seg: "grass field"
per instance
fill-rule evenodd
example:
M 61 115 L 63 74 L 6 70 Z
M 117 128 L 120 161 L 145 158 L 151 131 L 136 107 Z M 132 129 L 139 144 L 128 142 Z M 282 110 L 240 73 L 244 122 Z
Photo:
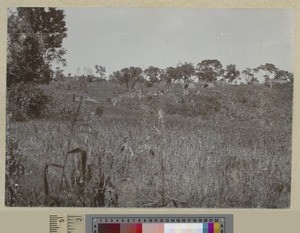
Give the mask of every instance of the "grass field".
M 148 88 L 128 90 L 122 86 L 108 82 L 93 82 L 88 84 L 84 92 L 74 83 L 53 83 L 42 87 L 56 101 L 49 108 L 49 113 L 40 119 L 18 122 L 10 120 L 7 126 L 6 205 L 15 206 L 100 206 L 123 207 L 172 207 L 195 208 L 286 208 L 290 207 L 291 175 L 291 163 L 292 83 L 280 84 L 271 89 L 259 84 L 205 88 L 197 87 L 188 91 L 175 85 L 155 86 Z M 86 163 L 76 157 L 67 156 L 67 152 L 79 147 L 87 156 Z M 77 100 L 80 95 L 90 98 L 96 101 Z M 46 190 L 45 174 L 47 178 L 48 194 Z M 76 101 L 72 101 L 73 92 L 76 96 Z

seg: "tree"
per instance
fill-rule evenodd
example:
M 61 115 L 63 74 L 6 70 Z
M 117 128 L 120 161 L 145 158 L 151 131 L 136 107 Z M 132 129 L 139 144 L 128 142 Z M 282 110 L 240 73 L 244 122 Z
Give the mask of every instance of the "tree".
M 265 65 L 261 65 L 258 67 L 253 69 L 255 75 L 259 82 L 265 82 L 271 79 L 274 79 L 278 71 L 278 69 L 275 65 L 270 63 L 266 63 Z
M 167 74 L 167 69 L 161 69 L 160 77 L 160 81 L 163 81 L 167 83 L 167 84 L 171 84 L 172 79 L 168 77 L 170 76 Z
M 144 70 L 144 74 L 148 77 L 149 77 L 149 82 L 152 86 L 152 84 L 159 81 L 159 77 L 161 73 L 161 71 L 158 67 L 150 66 L 148 68 Z
M 167 83 L 171 83 L 174 80 L 176 80 L 180 78 L 180 74 L 179 74 L 177 69 L 175 67 L 169 66 L 171 67 L 167 67 L 166 70 L 166 81 Z
M 112 75 L 111 74 L 110 79 L 115 80 L 122 85 L 125 84 L 127 88 L 129 88 L 130 74 L 129 68 L 124 68 L 119 71 L 114 71 Z
M 63 56 L 67 50 L 62 48 L 62 41 L 67 36 L 66 31 L 67 31 L 66 24 L 64 19 L 65 15 L 63 10 L 58 10 L 54 8 L 17 8 L 16 12 L 10 14 L 8 18 L 8 38 L 7 75 L 7 85 L 9 87 L 15 83 L 22 82 L 34 84 L 47 83 L 51 80 L 53 73 L 51 69 L 51 64 L 55 61 L 64 65 L 67 63 Z
M 224 72 L 224 78 L 228 80 L 230 82 L 231 82 L 239 76 L 240 72 L 236 69 L 236 65 L 232 64 L 229 65 L 228 64 Z
M 216 60 L 204 60 L 197 64 L 196 71 L 197 71 L 196 73 L 199 79 L 201 79 L 207 81 L 215 81 L 217 77 L 218 76 L 222 75 L 224 71 L 222 68 L 222 65 L 220 61 Z
M 120 82 L 126 85 L 127 88 L 129 88 L 130 74 L 130 70 L 128 68 L 124 68 L 122 69 L 121 70 L 121 75 L 119 79 Z
M 278 69 L 274 64 L 270 63 L 266 63 L 265 65 L 261 65 L 253 70 L 256 72 L 258 72 L 260 70 L 269 71 L 267 72 L 273 73 L 277 73 Z
M 190 77 L 195 74 L 195 70 L 193 65 L 194 64 L 190 63 L 185 62 L 184 64 L 178 64 L 176 68 L 178 74 L 177 76 L 181 77 L 179 78 L 184 78 L 185 80 L 189 78 Z
M 130 67 L 129 70 L 129 76 L 130 76 L 129 80 L 131 84 L 130 87 L 133 88 L 137 82 L 142 82 L 142 77 L 141 75 L 143 71 L 142 70 L 140 67 Z
M 282 70 L 278 70 L 275 76 L 275 79 L 280 80 L 287 80 L 293 82 L 293 74 L 290 72 Z
M 37 88 L 37 84 L 49 83 L 53 76 L 52 64 L 55 62 L 60 63 L 64 66 L 67 62 L 63 57 L 66 51 L 62 46 L 62 42 L 66 35 L 67 28 L 66 27 L 64 11 L 53 8 L 17 8 L 15 12 L 10 12 L 8 17 L 7 60 L 7 94 L 9 103 L 7 111 L 12 113 L 14 119 L 28 118 L 40 117 L 43 109 L 49 98 L 45 96 L 44 92 Z M 21 118 L 16 116 L 22 116 Z
M 137 81 L 142 81 L 141 73 L 142 75 L 142 69 L 138 67 L 131 67 L 129 68 L 124 68 L 119 71 L 115 71 L 112 75 L 112 78 L 116 80 L 121 84 L 125 84 L 127 88 L 133 88 Z
M 105 74 L 106 70 L 104 66 L 96 65 L 95 64 L 96 74 L 99 73 L 101 79 L 102 78 L 106 75 Z
M 262 72 L 264 73 L 264 77 L 270 79 L 288 80 L 291 81 L 293 80 L 293 74 L 287 71 L 283 70 L 281 70 L 274 65 L 275 64 L 269 63 L 264 64 L 266 65 L 262 65 L 254 69 L 255 72 L 257 73 Z
M 130 75 L 132 79 L 136 79 L 140 78 L 140 76 L 142 73 L 142 69 L 139 67 L 130 67 L 129 69 Z
M 247 68 L 241 72 L 244 76 L 245 78 L 246 83 L 249 84 L 253 83 L 258 81 L 256 77 L 255 79 L 252 69 L 248 68 Z

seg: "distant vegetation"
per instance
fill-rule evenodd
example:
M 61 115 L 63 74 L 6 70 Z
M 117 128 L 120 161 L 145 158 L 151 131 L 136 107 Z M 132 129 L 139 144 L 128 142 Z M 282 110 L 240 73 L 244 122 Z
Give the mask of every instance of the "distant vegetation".
M 253 69 L 248 68 L 240 72 L 240 71 L 236 69 L 236 65 L 231 64 L 224 68 L 219 60 L 203 60 L 195 66 L 191 63 L 180 63 L 175 67 L 168 67 L 165 69 L 161 69 L 157 67 L 151 66 L 143 71 L 138 67 L 125 68 L 115 72 L 108 78 L 111 80 L 115 80 L 122 84 L 126 85 L 127 88 L 131 87 L 132 88 L 138 83 L 144 83 L 149 87 L 155 83 L 164 82 L 169 84 L 173 83 L 186 82 L 191 81 L 196 82 L 200 81 L 205 82 L 217 82 L 220 84 L 224 83 L 235 84 L 249 84 L 257 82 L 264 83 L 271 79 L 293 81 L 293 74 L 287 71 L 281 70 L 274 65 L 269 63 L 265 64 Z
M 191 63 L 180 63 L 173 67 L 161 68 L 150 66 L 144 70 L 139 67 L 128 67 L 114 72 L 107 78 L 105 66 L 95 65 L 95 76 L 90 68 L 84 68 L 84 75 L 70 75 L 65 76 L 60 67 L 53 71 L 51 66 L 54 61 L 65 63 L 63 56 L 65 51 L 61 46 L 67 32 L 63 11 L 52 8 L 19 8 L 8 17 L 7 103 L 6 172 L 5 201 L 7 206 L 45 206 L 144 207 L 269 208 L 288 208 L 290 204 L 291 178 L 291 139 L 293 74 L 279 69 L 275 65 L 267 63 L 256 68 L 239 71 L 233 63 L 224 67 L 219 60 L 203 60 L 195 66 Z

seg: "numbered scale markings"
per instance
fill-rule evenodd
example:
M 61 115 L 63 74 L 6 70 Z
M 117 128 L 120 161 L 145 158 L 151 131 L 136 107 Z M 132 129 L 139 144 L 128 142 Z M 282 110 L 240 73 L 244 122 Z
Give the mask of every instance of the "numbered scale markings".
M 185 232 L 194 233 L 233 233 L 233 215 L 202 215 L 178 216 L 130 216 L 109 216 L 91 216 L 87 215 L 87 225 L 86 232 L 97 233 L 167 233 L 187 233 Z
M 222 215 L 213 215 L 173 215 L 169 216 L 155 215 L 143 215 L 139 216 L 127 215 L 70 215 L 50 215 L 50 233 L 154 233 L 174 233 L 172 232 L 181 233 L 189 232 L 192 233 L 233 233 L 233 216 L 228 214 Z
M 84 233 L 85 231 L 85 226 L 84 215 L 50 215 L 50 233 Z

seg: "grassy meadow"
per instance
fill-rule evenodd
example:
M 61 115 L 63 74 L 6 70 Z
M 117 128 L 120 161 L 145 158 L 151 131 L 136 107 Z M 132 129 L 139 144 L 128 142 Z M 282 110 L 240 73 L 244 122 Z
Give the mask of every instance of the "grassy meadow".
M 9 206 L 46 206 L 123 207 L 154 208 L 158 207 L 199 208 L 288 208 L 290 204 L 291 178 L 291 152 L 292 94 L 292 83 L 278 84 L 271 88 L 261 84 L 220 86 L 209 88 L 196 85 L 192 88 L 184 88 L 179 85 L 155 84 L 151 87 L 137 87 L 129 89 L 116 83 L 106 81 L 85 83 L 84 89 L 79 81 L 53 82 L 40 87 L 53 98 L 44 116 L 39 119 L 17 122 L 7 117 L 7 148 L 6 169 L 7 173 L 5 202 Z M 66 154 L 77 148 L 81 149 L 81 153 Z

